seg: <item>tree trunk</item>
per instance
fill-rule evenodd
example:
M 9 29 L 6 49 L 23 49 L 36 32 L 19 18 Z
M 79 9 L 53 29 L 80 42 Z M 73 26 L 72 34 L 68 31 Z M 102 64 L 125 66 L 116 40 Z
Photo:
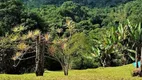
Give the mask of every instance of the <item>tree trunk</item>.
M 142 77 L 142 46 L 141 48 L 141 56 L 140 67 L 140 77 Z
M 140 67 L 138 65 L 138 51 L 136 46 L 136 52 L 135 56 L 136 68 Z
M 6 61 L 4 59 L 3 61 L 4 55 L 4 49 L 0 54 L 0 73 L 4 72 L 3 71 L 4 66 L 5 67 L 3 63 Z
M 64 75 L 67 76 L 68 76 L 69 63 L 69 56 L 65 55 L 63 57 L 63 62 L 61 64 L 62 68 L 64 72 Z
M 45 45 L 41 44 L 40 35 L 37 37 L 36 44 L 36 61 L 35 59 L 36 63 L 36 67 L 35 72 L 36 72 L 36 76 L 43 76 L 44 70 L 44 46 Z
M 142 73 L 142 46 L 141 48 L 141 63 L 140 68 Z
M 103 67 L 106 67 L 107 66 L 106 62 L 106 58 L 103 59 L 102 57 L 101 62 Z
M 69 65 L 67 64 L 63 65 L 62 66 L 64 73 L 65 76 L 68 76 L 68 71 Z

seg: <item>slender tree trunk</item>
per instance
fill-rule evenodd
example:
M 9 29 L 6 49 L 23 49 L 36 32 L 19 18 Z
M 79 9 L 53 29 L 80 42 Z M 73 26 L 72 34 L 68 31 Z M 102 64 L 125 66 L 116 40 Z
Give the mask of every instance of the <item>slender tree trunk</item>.
M 64 73 L 65 76 L 68 76 L 68 68 L 69 68 L 68 64 L 66 64 L 62 66 Z
M 140 77 L 142 77 L 142 46 L 141 48 L 141 56 L 140 67 Z
M 3 71 L 4 65 L 4 61 L 6 60 L 3 60 L 4 56 L 4 49 L 1 54 L 0 52 L 0 73 L 4 72 Z
M 136 68 L 140 67 L 138 65 L 138 51 L 136 46 L 136 52 L 135 56 Z
M 125 54 L 124 52 L 122 59 L 123 59 L 123 63 L 121 64 L 125 65 L 127 64 L 126 61 Z
M 69 64 L 69 56 L 65 56 L 64 54 L 63 61 L 61 64 L 62 68 L 64 72 L 64 75 L 67 76 L 68 76 Z
M 102 59 L 101 60 L 102 66 L 105 67 L 107 66 L 106 59 L 106 58 Z
M 35 72 L 36 72 L 36 76 L 43 76 L 44 70 L 44 46 L 41 41 L 40 36 L 40 34 L 37 38 L 36 43 L 36 61 L 35 59 L 36 63 L 36 67 Z
M 140 67 L 142 73 L 142 46 L 141 48 L 141 60 Z

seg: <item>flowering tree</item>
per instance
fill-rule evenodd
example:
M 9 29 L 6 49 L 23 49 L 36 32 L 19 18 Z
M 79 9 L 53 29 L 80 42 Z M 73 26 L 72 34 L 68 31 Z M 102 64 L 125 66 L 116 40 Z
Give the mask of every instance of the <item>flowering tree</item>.
M 10 47 L 14 48 L 15 52 L 15 56 L 14 54 L 12 58 L 10 58 L 14 61 L 14 65 L 12 66 L 17 67 L 21 61 L 33 58 L 37 58 L 35 60 L 36 66 L 35 70 L 36 74 L 36 76 L 43 76 L 44 70 L 44 53 L 46 38 L 45 39 L 45 34 L 42 34 L 41 36 L 41 32 L 38 30 L 30 31 L 26 34 L 24 34 L 21 32 L 25 30 L 25 27 L 23 26 L 20 26 L 13 28 L 13 34 L 7 35 L 3 37 L 2 38 L 0 41 L 1 47 L 1 51 L 6 49 Z M 37 53 L 33 55 L 35 56 L 29 56 L 31 57 L 24 58 L 24 54 L 25 55 L 29 53 Z
M 66 48 L 71 46 L 69 45 L 68 44 L 68 43 L 71 38 L 73 33 L 74 33 L 74 29 L 75 25 L 73 21 L 72 20 L 68 18 L 66 21 L 66 23 L 67 29 L 66 29 L 69 35 L 70 36 L 59 35 L 62 33 L 62 29 L 58 29 L 56 30 L 58 34 L 55 35 L 57 36 L 55 40 L 52 41 L 52 43 L 48 48 L 49 56 L 48 57 L 52 58 L 60 63 L 64 72 L 64 75 L 68 75 L 69 64 L 70 62 L 70 57 L 71 53 L 68 52 L 68 49 L 70 48 Z

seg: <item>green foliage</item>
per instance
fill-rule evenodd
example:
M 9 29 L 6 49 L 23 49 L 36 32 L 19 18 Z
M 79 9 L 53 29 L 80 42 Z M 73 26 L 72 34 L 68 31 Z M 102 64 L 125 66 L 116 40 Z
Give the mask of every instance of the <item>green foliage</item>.
M 29 30 L 38 29 L 36 28 L 42 29 L 40 21 L 42 20 L 35 14 L 30 12 L 29 12 L 25 9 L 24 8 L 23 4 L 18 0 L 9 0 L 7 1 L 1 2 L 0 5 L 0 35 L 4 35 L 5 33 L 9 33 L 13 32 L 10 30 L 14 27 L 22 24 L 24 26 Z
M 102 31 L 98 32 L 97 32 L 98 30 L 97 29 L 93 31 L 90 32 L 90 37 L 93 38 L 95 43 L 93 47 L 92 48 L 93 53 L 92 53 L 95 57 L 101 59 L 99 60 L 102 65 L 105 66 L 121 65 L 124 64 L 131 62 L 133 59 L 134 61 L 134 55 L 136 54 L 136 50 L 135 52 L 134 47 L 139 47 L 141 46 L 139 41 L 141 41 L 141 25 L 137 26 L 138 25 L 134 26 L 132 26 L 129 21 L 128 24 L 129 22 L 129 24 L 125 26 L 121 25 L 118 28 L 114 27 L 109 28 L 106 30 L 104 29 L 103 31 L 103 28 L 99 29 Z M 92 36 L 93 32 L 94 34 L 103 35 L 100 37 L 96 35 Z M 106 33 L 105 34 L 102 32 L 105 30 Z M 139 50 L 140 52 L 140 47 Z
M 134 25 L 136 26 L 130 25 L 132 24 L 128 21 L 129 35 L 131 36 L 131 40 L 135 41 L 137 43 L 138 42 L 139 44 L 142 40 L 142 32 L 141 23 L 138 24 L 140 25 Z
M 74 20 L 72 21 L 78 22 L 87 18 L 87 16 L 86 11 L 87 11 L 85 7 L 81 7 L 80 5 L 76 4 L 71 1 L 66 1 L 68 2 L 64 2 L 61 6 L 59 12 L 63 17 L 70 17 Z
M 137 24 L 142 22 L 142 16 L 141 15 L 142 11 L 141 13 L 142 8 L 139 6 L 142 6 L 142 3 L 141 5 L 140 0 L 136 0 L 134 1 L 130 2 L 132 3 L 127 3 L 124 8 L 125 12 L 125 13 L 128 17 L 128 18 L 132 23 L 136 25 Z
M 85 33 L 81 32 L 82 33 L 75 33 L 71 38 L 68 43 L 69 47 L 67 48 L 69 48 L 68 53 L 79 54 L 86 54 L 91 52 L 91 47 L 89 46 L 93 45 L 90 43 L 92 43 L 90 39 L 89 41 L 89 39 Z
M 67 53 L 70 53 L 68 54 L 72 53 L 72 60 L 71 58 L 72 62 L 71 67 L 74 69 L 83 69 L 90 68 L 94 68 L 99 66 L 99 62 L 98 64 L 96 60 L 95 62 L 95 58 L 90 54 L 91 52 L 91 45 L 93 45 L 92 41 L 91 41 L 87 35 L 85 33 L 81 32 L 82 33 L 75 33 L 71 38 L 68 43 L 69 47 L 67 47 L 68 51 L 67 49 Z
M 100 61 L 103 66 L 107 66 L 111 65 L 111 66 L 115 65 L 119 64 L 117 65 L 121 65 L 121 63 L 115 63 L 119 61 L 115 61 L 115 59 L 118 60 L 120 59 L 121 61 L 121 58 L 116 56 L 121 56 L 118 54 L 121 54 L 120 49 L 122 46 L 118 41 L 118 39 L 115 28 L 113 26 L 110 30 L 109 32 L 109 30 L 107 31 L 106 32 L 105 36 L 102 37 L 101 40 L 96 39 L 94 40 L 96 44 L 94 49 L 94 47 L 91 49 L 95 52 L 93 52 L 95 56 L 95 57 L 99 57 Z
M 19 23 L 20 23 L 20 18 L 23 8 L 23 7 L 21 3 L 21 2 L 14 0 L 8 0 L 10 1 L 1 2 L 0 5 L 0 17 L 1 15 L 0 20 L 0 24 L 1 30 L 0 34 L 3 35 L 1 34 L 5 34 L 5 32 L 9 31 L 11 28 Z
M 42 19 L 44 19 L 42 23 L 44 23 L 44 30 L 50 30 L 50 31 L 54 29 L 55 28 L 65 28 L 65 23 L 66 17 L 70 17 L 76 24 L 76 29 L 80 29 L 80 31 L 87 30 L 91 30 L 100 27 L 104 27 L 119 26 L 119 24 L 126 24 L 127 22 L 127 18 L 130 19 L 133 25 L 134 23 L 137 24 L 141 21 L 140 18 L 141 17 L 131 18 L 131 19 L 128 17 L 135 16 L 137 15 L 135 14 L 129 14 L 127 13 L 129 9 L 127 9 L 127 5 L 135 3 L 141 3 L 138 0 L 136 1 L 129 2 L 125 5 L 121 5 L 117 7 L 96 8 L 89 8 L 85 6 L 80 6 L 82 5 L 72 2 L 74 1 L 70 1 L 64 2 L 61 6 L 49 5 L 45 5 L 39 8 L 35 8 L 31 10 L 34 12 L 35 12 L 40 15 Z M 137 12 L 138 11 L 141 9 L 137 8 Z M 130 8 L 129 6 L 128 8 Z M 132 10 L 131 12 L 133 12 Z
M 82 0 L 84 1 L 80 0 L 22 0 L 25 4 L 26 5 L 29 7 L 38 7 L 44 4 L 45 5 L 49 4 L 60 5 L 66 1 L 72 1 L 79 4 L 91 7 L 104 7 L 108 6 L 111 7 L 116 6 L 120 4 L 122 4 L 133 0 L 116 0 L 118 1 L 114 0 L 98 0 L 100 1 L 96 0 Z
M 67 2 L 66 2 L 59 7 L 52 5 L 44 6 L 39 9 L 37 8 L 36 8 L 31 11 L 35 12 L 40 15 L 43 20 L 44 18 L 43 24 L 44 22 L 44 26 L 46 30 L 51 31 L 55 29 L 61 28 L 66 29 L 66 27 L 65 22 L 67 17 L 70 17 L 75 23 L 79 23 L 76 26 L 77 29 L 80 29 L 82 25 L 82 29 L 89 29 L 87 28 L 83 28 L 82 23 L 84 21 L 88 18 L 88 14 L 86 13 L 88 10 L 88 8 L 87 7 L 83 7 L 79 5 L 72 2 L 73 1 L 69 1 Z M 88 26 L 88 22 L 90 26 L 91 23 L 88 19 L 88 21 L 84 23 L 87 24 L 84 26 Z
M 71 68 L 74 69 L 85 69 L 92 68 L 96 68 L 100 66 L 100 64 L 97 59 L 97 58 L 94 57 L 94 56 L 87 54 L 89 55 L 86 55 L 82 54 L 84 55 L 79 55 L 75 57 L 74 56 L 72 61 Z

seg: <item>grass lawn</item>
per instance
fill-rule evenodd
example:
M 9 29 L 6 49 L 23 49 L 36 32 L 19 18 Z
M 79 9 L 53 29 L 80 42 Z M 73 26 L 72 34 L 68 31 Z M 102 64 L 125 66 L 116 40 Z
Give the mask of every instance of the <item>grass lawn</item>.
M 69 76 L 64 76 L 62 71 L 45 71 L 45 73 L 43 77 L 36 77 L 34 73 L 19 75 L 12 75 L 4 74 L 0 74 L 0 80 L 142 80 L 142 78 L 136 77 L 132 77 L 131 74 L 134 68 L 133 65 L 127 65 L 119 67 L 114 67 L 100 68 L 94 69 L 78 70 L 70 70 L 69 72 Z

